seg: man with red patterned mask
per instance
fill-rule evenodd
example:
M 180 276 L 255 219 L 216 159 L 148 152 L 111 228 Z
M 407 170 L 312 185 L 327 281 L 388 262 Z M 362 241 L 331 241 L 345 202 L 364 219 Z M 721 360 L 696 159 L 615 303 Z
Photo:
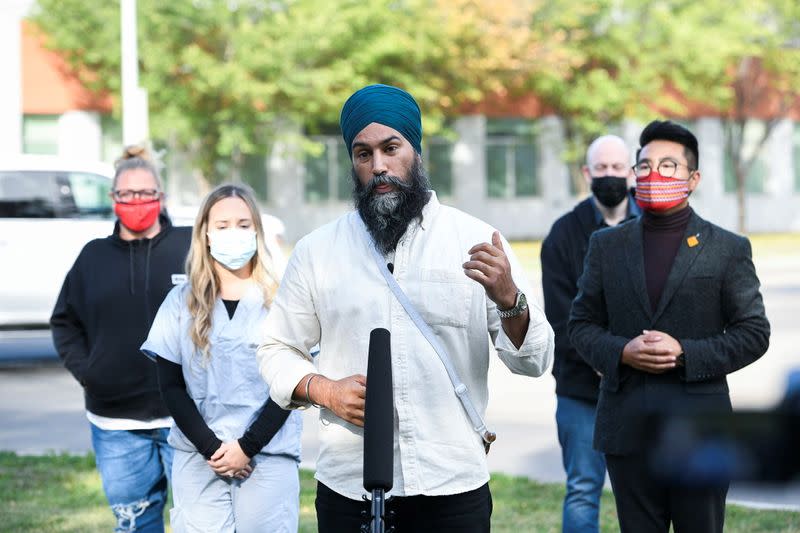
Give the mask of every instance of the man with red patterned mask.
M 655 120 L 646 126 L 639 137 L 640 148 L 633 169 L 637 178 L 636 199 L 644 214 L 638 219 L 592 234 L 567 327 L 570 342 L 586 362 L 601 374 L 593 443 L 596 450 L 604 452 L 622 533 L 667 533 L 671 529 L 678 533 L 723 533 L 728 482 L 723 472 L 700 479 L 682 469 L 688 463 L 666 460 L 659 431 L 651 424 L 653 416 L 702 413 L 709 418 L 732 411 L 727 376 L 761 358 L 769 347 L 770 325 L 766 316 L 749 240 L 702 219 L 689 204 L 689 196 L 700 183 L 698 139 L 687 128 L 674 122 Z
M 655 138 L 644 144 L 637 154 L 637 162 L 633 168 L 636 178 L 636 203 L 644 210 L 652 214 L 668 216 L 688 207 L 688 198 L 700 182 L 701 176 L 698 167 L 697 146 L 695 139 L 692 145 L 693 135 L 685 140 L 676 138 L 675 140 Z M 658 122 L 659 127 L 671 132 L 670 125 Z M 682 144 L 679 140 L 683 140 L 687 144 Z

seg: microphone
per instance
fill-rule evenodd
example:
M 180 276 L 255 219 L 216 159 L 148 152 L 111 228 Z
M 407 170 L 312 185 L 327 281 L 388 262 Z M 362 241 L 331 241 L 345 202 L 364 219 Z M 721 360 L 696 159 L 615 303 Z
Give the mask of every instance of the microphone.
M 388 264 L 387 262 L 387 267 L 389 271 L 389 272 L 393 274 L 394 267 L 393 263 L 389 262 Z
M 382 328 L 372 329 L 370 336 L 364 423 L 364 477 L 363 486 L 368 492 L 376 489 L 391 490 L 393 483 L 393 417 L 394 413 L 390 337 L 390 332 Z
M 390 332 L 382 328 L 376 328 L 370 333 L 364 423 L 364 448 L 363 487 L 372 493 L 369 524 L 366 530 L 372 533 L 382 533 L 386 531 L 385 492 L 391 490 L 393 483 L 393 418 L 394 414 L 391 357 Z

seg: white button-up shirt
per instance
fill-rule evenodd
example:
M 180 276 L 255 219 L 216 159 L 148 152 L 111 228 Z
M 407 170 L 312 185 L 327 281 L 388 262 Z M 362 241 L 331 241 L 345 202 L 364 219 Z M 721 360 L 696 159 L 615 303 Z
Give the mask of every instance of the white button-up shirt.
M 265 341 L 257 351 L 260 371 L 270 388 L 272 398 L 284 408 L 299 407 L 292 399 L 293 390 L 306 374 L 318 372 L 332 380 L 367 372 L 370 330 L 383 327 L 390 331 L 395 414 L 394 425 L 394 485 L 390 495 L 451 495 L 475 489 L 487 482 L 489 477 L 482 440 L 471 426 L 440 359 L 396 299 L 373 261 L 368 238 L 357 212 L 351 212 L 301 239 L 296 245 L 266 323 Z M 480 414 L 484 415 L 488 399 L 487 377 L 491 339 L 501 359 L 513 373 L 534 376 L 544 374 L 552 360 L 555 336 L 541 309 L 529 299 L 530 323 L 523 345 L 517 349 L 503 331 L 494 303 L 486 296 L 484 288 L 466 276 L 461 265 L 468 260 L 468 250 L 479 242 L 491 242 L 493 227 L 458 210 L 440 205 L 434 193 L 423 210 L 422 222 L 414 220 L 398 244 L 393 258 L 395 279 L 445 347 Z M 320 410 L 320 444 L 316 478 L 336 492 L 356 500 L 363 494 L 363 429 L 346 422 L 327 410 Z M 529 296 L 533 292 L 507 241 L 502 240 L 516 285 Z M 313 360 L 309 351 L 319 343 L 320 352 Z

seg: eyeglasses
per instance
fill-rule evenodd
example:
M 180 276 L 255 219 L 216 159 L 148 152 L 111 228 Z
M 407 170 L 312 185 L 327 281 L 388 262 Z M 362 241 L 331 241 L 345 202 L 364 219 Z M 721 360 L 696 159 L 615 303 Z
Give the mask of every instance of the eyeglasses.
M 114 190 L 112 193 L 114 200 L 122 203 L 129 202 L 137 198 L 138 198 L 144 201 L 152 201 L 158 198 L 161 194 L 159 190 L 155 189 L 150 189 L 136 190 L 127 189 L 123 190 Z
M 684 166 L 689 170 L 690 174 L 697 170 L 688 166 L 669 159 L 665 159 L 658 163 L 656 170 L 661 176 L 669 178 L 674 177 L 678 166 Z M 632 167 L 634 173 L 636 177 L 647 177 L 652 171 L 652 164 L 648 161 L 641 161 Z

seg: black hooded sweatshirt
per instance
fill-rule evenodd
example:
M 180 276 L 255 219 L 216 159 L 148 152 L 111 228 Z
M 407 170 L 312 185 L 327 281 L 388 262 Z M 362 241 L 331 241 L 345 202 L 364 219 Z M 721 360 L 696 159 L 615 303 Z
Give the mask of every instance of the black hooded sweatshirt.
M 184 263 L 190 244 L 192 227 L 173 227 L 168 217 L 162 213 L 160 217 L 161 231 L 151 239 L 124 240 L 119 237 L 119 221 L 109 237 L 93 240 L 85 245 L 66 277 L 50 320 L 54 344 L 66 367 L 83 386 L 86 409 L 96 415 L 113 418 L 126 418 L 145 421 L 170 416 L 159 394 L 156 365 L 141 353 L 139 348 L 146 338 L 158 308 L 173 286 L 184 278 Z

